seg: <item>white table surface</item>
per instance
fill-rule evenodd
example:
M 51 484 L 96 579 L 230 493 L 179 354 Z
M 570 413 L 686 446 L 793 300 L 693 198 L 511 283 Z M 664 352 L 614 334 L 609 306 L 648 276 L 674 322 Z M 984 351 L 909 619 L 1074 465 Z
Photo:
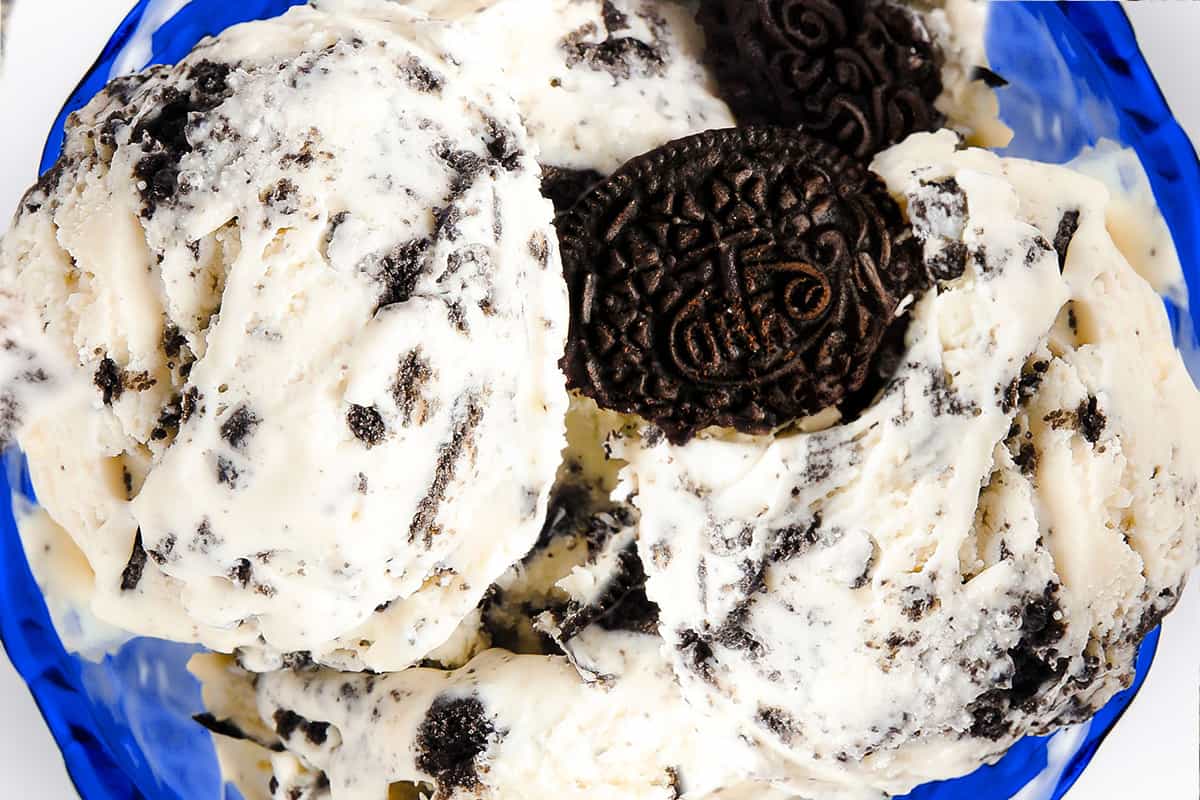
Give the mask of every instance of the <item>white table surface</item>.
M 1105 742 L 1091 765 L 1067 800 L 1189 800 L 1200 797 L 1200 585 L 1193 585 L 1165 624 L 1159 654 L 1144 687 L 1113 734 Z M 8 20 L 5 63 L 0 70 L 0 219 L 7 219 L 23 190 L 33 179 L 46 131 L 65 98 L 131 4 L 133 0 L 18 0 Z M 17 800 L 68 800 L 76 796 L 59 754 L 24 685 L 5 657 L 0 658 L 0 796 Z M 1176 113 L 1196 141 L 1200 141 L 1200 92 L 1195 88 L 1200 69 L 1200 2 L 1160 1 L 1126 4 L 1151 65 Z

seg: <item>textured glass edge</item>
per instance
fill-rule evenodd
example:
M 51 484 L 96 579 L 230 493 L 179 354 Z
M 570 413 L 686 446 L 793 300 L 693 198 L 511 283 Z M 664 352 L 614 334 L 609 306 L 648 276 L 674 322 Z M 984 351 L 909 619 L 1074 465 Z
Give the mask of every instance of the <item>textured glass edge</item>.
M 0 575 L 0 598 L 6 611 L 0 618 L 0 638 L 11 662 L 22 677 L 60 750 L 69 776 L 80 796 L 89 800 L 140 800 L 146 796 L 134 785 L 125 768 L 102 738 L 92 704 L 85 694 L 79 661 L 66 652 L 52 624 L 46 604 L 29 567 L 17 530 L 13 504 L 9 503 L 0 516 L 0 524 L 11 529 L 12 535 L 0 537 L 0 555 L 3 571 Z M 27 473 L 22 468 L 23 459 L 13 450 L 4 456 L 5 473 L 2 484 L 15 497 L 19 491 L 32 495 Z
M 1109 90 L 1108 95 L 1117 110 L 1123 140 L 1133 147 L 1147 173 L 1153 192 L 1173 237 L 1191 297 L 1200 291 L 1200 161 L 1193 143 L 1174 116 L 1162 91 L 1139 47 L 1131 22 L 1119 3 L 1063 2 L 1052 3 L 1024 2 L 1033 12 L 1048 19 L 1056 15 L 1074 28 L 1087 43 Z
M 1118 2 L 1059 2 L 1022 2 L 1026 9 L 1054 25 L 1055 17 L 1073 28 L 1088 45 L 1087 55 L 1096 60 L 1097 73 L 1108 89 L 1106 95 L 1117 111 L 1122 141 L 1133 147 L 1142 164 L 1174 242 L 1190 298 L 1196 295 L 1200 274 L 1200 162 L 1194 145 L 1175 117 L 1141 50 L 1129 17 Z M 1119 705 L 1116 697 L 1093 717 L 1093 725 L 1086 740 L 1067 765 L 1050 800 L 1061 800 L 1073 787 L 1123 715 L 1151 669 L 1160 629 L 1147 637 L 1138 656 L 1135 684 L 1123 693 L 1128 698 Z M 1179 326 L 1181 311 L 1168 299 L 1168 310 L 1177 338 L 1186 334 L 1192 341 L 1176 343 L 1184 349 L 1196 347 L 1195 326 Z
M 1119 115 L 1123 141 L 1132 143 L 1148 174 L 1154 194 L 1166 218 L 1182 262 L 1195 264 L 1200 246 L 1200 205 L 1191 204 L 1189 195 L 1200 183 L 1200 165 L 1190 141 L 1172 116 L 1161 91 L 1140 52 L 1128 19 L 1118 3 L 1022 2 L 1035 14 L 1070 26 L 1086 40 L 1101 63 L 1102 72 Z M 72 780 L 84 800 L 140 800 L 147 797 L 131 780 L 106 743 L 96 735 L 98 724 L 84 691 L 77 661 L 62 649 L 39 591 L 14 602 L 19 587 L 4 581 L 0 594 L 9 608 L 16 609 L 27 603 L 29 613 L 0 616 L 0 636 L 12 661 L 26 682 L 60 749 Z M 107 82 L 113 62 L 131 40 L 153 0 L 140 0 L 123 20 L 93 66 L 71 94 L 55 122 L 43 151 L 42 171 L 51 167 L 62 149 L 65 122 L 70 113 L 86 104 Z M 1135 684 L 1112 699 L 1093 719 L 1092 730 L 1100 729 L 1096 736 L 1091 733 L 1067 765 L 1051 800 L 1059 800 L 1078 778 L 1145 679 L 1157 647 L 1159 629 L 1148 634 L 1138 654 Z M 13 569 L 37 590 L 19 542 L 15 537 L 1 549 L 8 570 Z M 1017 744 L 1043 745 L 1047 737 L 1028 737 Z M 29 636 L 46 637 L 46 642 L 35 646 Z M 1198 277 L 1184 272 L 1190 287 Z M 1111 719 L 1095 725 L 1112 708 Z M 1177 189 L 1174 184 L 1181 181 L 1192 188 Z
M 146 800 L 146 796 L 135 784 L 112 750 L 97 734 L 101 727 L 83 690 L 79 662 L 65 651 L 51 622 L 45 602 L 32 575 L 18 534 L 0 541 L 3 568 L 0 595 L 6 612 L 0 616 L 0 641 L 18 673 L 22 676 L 62 755 L 66 771 L 80 797 L 86 800 Z M 117 57 L 136 30 L 151 0 L 139 0 L 119 25 L 91 67 L 72 92 L 50 130 L 41 165 L 42 173 L 53 164 L 62 148 L 67 115 L 90 100 L 107 82 L 108 69 L 103 68 Z M 4 487 L 15 493 L 19 488 L 32 497 L 27 475 L 18 468 L 19 460 L 6 453 Z M 11 502 L 2 523 L 11 525 L 15 535 L 16 523 Z M 46 154 L 54 154 L 46 164 Z

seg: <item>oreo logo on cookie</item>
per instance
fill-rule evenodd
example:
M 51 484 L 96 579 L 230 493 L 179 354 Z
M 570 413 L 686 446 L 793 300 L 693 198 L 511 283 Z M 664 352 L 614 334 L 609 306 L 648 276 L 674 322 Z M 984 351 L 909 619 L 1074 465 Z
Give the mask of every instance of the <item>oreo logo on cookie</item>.
M 703 0 L 697 19 L 707 35 L 706 60 L 715 72 L 723 96 L 741 122 L 798 125 L 809 133 L 838 145 L 847 153 L 863 160 L 912 133 L 940 128 L 945 118 L 933 105 L 942 91 L 940 53 L 913 12 L 884 0 Z
M 903 299 L 928 285 L 918 246 L 900 211 L 878 179 L 830 145 L 788 128 L 761 127 L 711 131 L 680 140 L 632 160 L 557 219 L 562 254 L 572 301 L 571 332 L 563 365 L 571 385 L 609 409 L 642 415 L 679 444 L 711 424 L 757 434 L 840 403 L 867 382 L 875 354 Z

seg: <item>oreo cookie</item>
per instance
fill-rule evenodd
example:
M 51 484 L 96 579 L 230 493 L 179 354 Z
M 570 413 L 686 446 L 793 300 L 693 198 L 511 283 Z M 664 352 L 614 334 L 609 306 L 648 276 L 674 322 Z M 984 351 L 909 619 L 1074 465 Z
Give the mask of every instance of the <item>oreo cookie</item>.
M 602 181 L 604 176 L 594 170 L 588 169 L 576 169 L 542 164 L 542 194 L 552 201 L 556 213 L 561 213 L 569 209 L 594 186 Z
M 682 443 L 710 424 L 757 434 L 840 403 L 870 377 L 875 354 L 903 299 L 928 285 L 918 244 L 895 203 L 877 178 L 829 144 L 786 128 L 752 127 L 707 132 L 673 142 L 631 161 L 556 220 L 572 304 L 571 328 L 563 366 L 570 384 L 605 408 L 638 414 L 661 428 L 673 443 Z
M 885 0 L 704 0 L 696 18 L 708 37 L 705 60 L 714 71 L 723 96 L 742 124 L 770 123 L 802 126 L 806 132 L 832 142 L 856 158 L 865 159 L 914 132 L 941 128 L 945 118 L 933 104 L 942 91 L 940 52 L 913 12 Z

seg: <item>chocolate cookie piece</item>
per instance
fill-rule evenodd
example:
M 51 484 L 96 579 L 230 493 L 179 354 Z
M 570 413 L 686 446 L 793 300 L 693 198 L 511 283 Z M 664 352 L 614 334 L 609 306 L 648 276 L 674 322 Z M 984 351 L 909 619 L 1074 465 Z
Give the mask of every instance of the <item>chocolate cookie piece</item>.
M 571 385 L 609 409 L 637 413 L 659 426 L 674 443 L 681 443 L 711 424 L 757 434 L 839 403 L 867 381 L 874 355 L 902 299 L 928 285 L 917 243 L 895 203 L 875 177 L 828 144 L 787 128 L 755 127 L 706 132 L 674 142 L 630 162 L 557 220 L 562 254 L 572 301 L 571 329 L 563 366 Z
M 132 141 L 141 143 L 144 155 L 134 167 L 135 176 L 144 183 L 139 190 L 144 203 L 142 217 L 152 217 L 160 204 L 169 202 L 187 188 L 179 184 L 180 162 L 193 149 L 186 135 L 194 114 L 208 114 L 232 94 L 227 80 L 232 69 L 230 65 L 204 60 L 193 65 L 188 75 L 191 81 L 191 87 L 183 90 L 169 85 L 157 97 L 157 107 L 132 130 Z
M 447 797 L 460 788 L 470 792 L 480 788 L 478 760 L 502 734 L 498 733 L 480 699 L 474 696 L 458 697 L 440 696 L 432 704 L 418 730 L 416 745 L 417 753 L 416 764 L 419 769 L 436 779 L 439 797 Z
M 552 201 L 556 213 L 561 213 L 568 210 L 592 188 L 603 180 L 604 176 L 594 170 L 542 165 L 542 194 Z
M 941 54 L 912 12 L 884 0 L 704 0 L 696 18 L 707 34 L 706 62 L 713 68 L 726 101 L 742 123 L 773 123 L 803 126 L 806 132 L 835 143 L 850 155 L 865 159 L 913 132 L 940 128 L 945 119 L 933 106 L 942 89 L 940 70 Z
M 649 600 L 645 587 L 647 576 L 638 556 L 635 544 L 631 542 L 628 547 L 617 554 L 615 569 L 608 582 L 591 604 L 584 606 L 576 602 L 570 603 L 558 622 L 562 642 L 572 639 L 591 624 L 598 624 L 605 630 L 622 630 L 653 635 L 657 634 L 659 610 L 657 604 Z

